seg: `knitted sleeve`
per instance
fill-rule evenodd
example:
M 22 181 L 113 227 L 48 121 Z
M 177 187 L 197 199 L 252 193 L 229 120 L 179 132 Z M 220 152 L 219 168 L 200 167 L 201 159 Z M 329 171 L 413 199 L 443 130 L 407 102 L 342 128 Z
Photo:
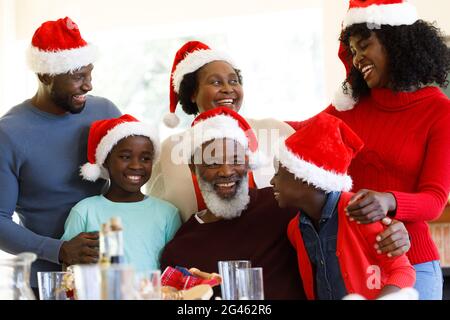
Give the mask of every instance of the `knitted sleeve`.
M 371 271 L 376 272 L 375 268 L 378 267 L 382 274 L 387 275 L 383 285 L 392 285 L 400 288 L 413 287 L 415 282 L 415 269 L 413 268 L 405 254 L 395 257 L 389 257 L 385 254 L 378 254 L 373 246 L 376 242 L 376 237 L 387 228 L 379 222 L 370 224 L 365 225 L 363 224 L 359 225 L 355 224 L 359 229 L 367 243 L 367 250 L 369 250 L 368 254 L 372 255 L 378 263 Z
M 450 189 L 450 111 L 444 116 L 439 118 L 431 128 L 428 137 L 428 141 L 421 173 L 418 179 L 417 186 L 418 192 L 412 193 L 393 191 L 389 191 L 394 195 L 397 202 L 397 209 L 395 215 L 396 219 L 407 222 L 424 221 L 436 220 L 442 212 L 444 207 L 447 202 Z
M 39 235 L 14 222 L 12 219 L 13 214 L 16 208 L 19 194 L 19 188 L 21 160 L 21 156 L 17 149 L 13 147 L 8 135 L 0 129 L 0 182 L 1 186 L 0 199 L 0 249 L 12 254 L 18 254 L 22 252 L 32 252 L 37 254 L 38 258 L 47 260 L 55 263 L 59 263 L 59 251 L 62 241 Z

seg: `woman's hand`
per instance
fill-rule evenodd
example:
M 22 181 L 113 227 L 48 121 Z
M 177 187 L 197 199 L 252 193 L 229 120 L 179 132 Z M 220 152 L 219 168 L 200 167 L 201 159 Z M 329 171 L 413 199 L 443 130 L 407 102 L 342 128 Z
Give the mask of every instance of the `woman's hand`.
M 355 220 L 358 223 L 366 224 L 375 222 L 384 219 L 388 212 L 396 210 L 396 201 L 394 196 L 390 193 L 385 193 L 373 191 L 371 190 L 361 189 L 352 196 L 345 210 L 351 221 Z
M 387 254 L 389 258 L 401 255 L 405 253 L 409 250 L 411 245 L 409 235 L 405 226 L 402 222 L 386 217 L 381 222 L 389 227 L 381 233 L 376 237 L 377 244 L 375 244 L 375 248 L 379 254 Z

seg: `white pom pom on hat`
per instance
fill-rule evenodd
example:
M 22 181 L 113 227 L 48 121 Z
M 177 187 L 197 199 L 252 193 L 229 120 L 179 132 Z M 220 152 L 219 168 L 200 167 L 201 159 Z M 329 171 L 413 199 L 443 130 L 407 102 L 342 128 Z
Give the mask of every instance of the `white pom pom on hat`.
M 174 113 L 168 113 L 164 116 L 163 121 L 166 126 L 170 128 L 174 128 L 177 127 L 180 121 L 179 117 Z
M 101 171 L 100 167 L 96 164 L 93 164 L 88 162 L 81 166 L 80 171 L 81 176 L 86 180 L 94 182 L 101 176 Z

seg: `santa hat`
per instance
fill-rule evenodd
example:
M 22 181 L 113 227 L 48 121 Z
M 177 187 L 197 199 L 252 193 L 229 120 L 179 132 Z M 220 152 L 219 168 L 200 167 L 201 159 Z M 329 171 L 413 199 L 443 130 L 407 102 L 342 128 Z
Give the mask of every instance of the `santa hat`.
M 118 118 L 99 120 L 92 123 L 90 128 L 88 140 L 87 153 L 88 162 L 81 167 L 80 172 L 81 176 L 86 180 L 95 181 L 99 178 L 109 179 L 109 175 L 107 171 L 103 166 L 105 160 L 112 149 L 120 140 L 130 136 L 144 136 L 149 138 L 152 142 L 154 151 L 153 162 L 159 157 L 160 149 L 158 134 L 156 126 L 150 126 L 139 121 L 131 115 L 125 114 Z
M 36 31 L 33 36 L 31 44 L 27 51 L 27 58 L 30 69 L 34 72 L 40 74 L 47 74 L 54 75 L 67 73 L 88 65 L 95 61 L 97 54 L 97 48 L 91 44 L 87 43 L 81 36 L 78 27 L 69 17 L 55 21 L 48 21 L 42 24 Z
M 191 142 L 191 146 L 190 153 L 187 155 L 189 159 L 195 152 L 199 148 L 205 143 L 213 140 L 226 138 L 231 139 L 237 142 L 246 149 L 252 170 L 256 168 L 267 161 L 258 149 L 258 142 L 254 132 L 246 120 L 236 112 L 226 107 L 218 107 L 201 113 L 193 122 L 191 129 L 187 131 L 188 138 Z
M 418 18 L 416 7 L 407 0 L 350 0 L 349 9 L 344 19 L 343 24 L 344 28 L 353 24 L 365 23 L 377 25 L 389 25 L 393 26 L 406 25 L 410 25 L 416 22 Z
M 343 29 L 354 24 L 365 23 L 375 26 L 388 25 L 392 26 L 407 25 L 413 25 L 418 19 L 417 8 L 407 0 L 350 0 L 349 9 L 343 21 Z M 344 93 L 340 87 L 332 100 L 332 105 L 339 111 L 351 110 L 357 102 L 353 98 L 349 87 L 348 92 Z M 341 42 L 339 50 L 339 56 L 345 67 L 348 77 L 353 62 L 349 59 L 349 55 Z
M 185 75 L 196 71 L 208 63 L 215 61 L 225 61 L 229 63 L 234 67 L 234 65 L 231 60 L 226 54 L 213 50 L 204 43 L 197 41 L 189 41 L 178 50 L 175 56 L 172 68 L 170 82 L 170 113 L 166 114 L 163 120 L 167 127 L 173 128 L 177 126 L 179 122 L 179 118 L 174 114 L 179 100 L 178 95 L 181 83 Z
M 279 154 L 278 158 L 280 163 L 297 178 L 327 192 L 338 191 L 350 191 L 352 187 L 352 180 L 347 171 L 352 159 L 363 147 L 363 143 L 359 137 L 341 120 L 326 113 L 321 113 L 316 116 L 306 121 L 304 126 L 288 138 L 280 140 Z

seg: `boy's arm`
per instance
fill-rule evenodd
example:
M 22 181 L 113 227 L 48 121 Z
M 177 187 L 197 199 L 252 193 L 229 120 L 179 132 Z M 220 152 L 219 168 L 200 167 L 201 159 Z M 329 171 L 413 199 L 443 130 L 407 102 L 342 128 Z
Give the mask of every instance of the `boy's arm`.
M 99 235 L 97 231 L 93 232 L 86 232 L 86 221 L 80 213 L 74 209 L 72 209 L 65 223 L 65 231 L 61 239 L 65 241 L 62 244 L 59 256 L 60 261 L 67 265 L 71 265 L 81 263 L 95 263 L 98 261 L 99 253 Z
M 173 239 L 174 236 L 180 227 L 181 225 L 181 221 L 180 214 L 178 209 L 175 209 L 173 213 L 170 217 L 169 223 L 167 224 L 166 233 L 166 243 Z
M 68 241 L 72 239 L 78 235 L 79 233 L 87 231 L 86 228 L 86 220 L 80 212 L 79 212 L 74 208 L 72 208 L 65 222 L 64 229 L 64 233 L 61 238 L 61 240 L 66 241 Z
M 386 280 L 380 294 L 382 296 L 402 288 L 413 287 L 415 283 L 415 271 L 405 254 L 395 257 L 389 257 L 384 254 L 378 254 L 375 248 L 376 238 L 378 234 L 384 231 L 385 227 L 379 222 L 366 225 L 354 223 L 358 227 L 367 243 L 368 253 L 378 261 L 377 267 L 387 276 Z

